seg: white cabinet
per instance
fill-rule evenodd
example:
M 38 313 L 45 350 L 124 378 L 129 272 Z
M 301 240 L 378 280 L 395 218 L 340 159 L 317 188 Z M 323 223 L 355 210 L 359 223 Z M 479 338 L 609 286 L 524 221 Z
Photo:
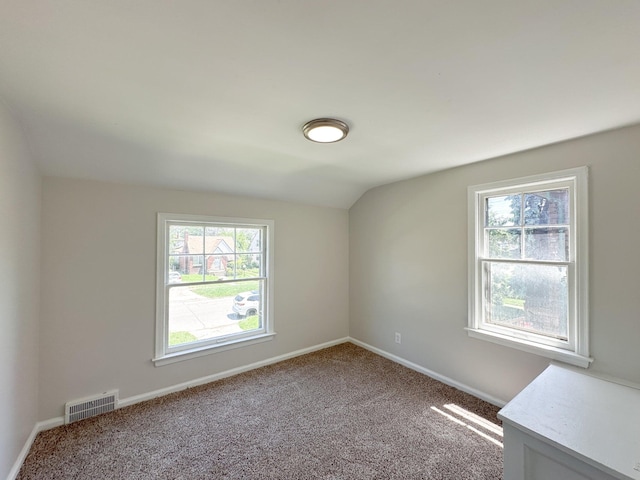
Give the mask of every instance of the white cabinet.
M 595 480 L 626 479 L 640 480 L 640 390 L 608 381 L 558 366 L 553 365 L 548 368 L 500 411 L 498 417 L 503 421 L 504 435 L 504 480 Z

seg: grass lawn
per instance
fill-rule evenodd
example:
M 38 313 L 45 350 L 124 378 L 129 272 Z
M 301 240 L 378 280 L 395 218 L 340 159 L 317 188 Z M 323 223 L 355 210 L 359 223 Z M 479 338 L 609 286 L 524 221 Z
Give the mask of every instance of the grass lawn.
M 505 298 L 507 297 L 503 298 L 503 304 L 506 305 L 517 307 L 524 308 L 525 299 Z
M 250 269 L 240 269 L 236 270 L 236 274 L 235 278 L 242 278 L 255 277 L 260 276 L 259 271 L 260 270 L 256 268 L 252 268 Z M 233 274 L 232 272 L 228 272 L 229 276 L 233 278 Z
M 213 281 L 218 280 L 218 277 L 213 275 L 205 275 L 205 276 L 204 280 L 202 274 L 182 274 L 181 276 L 183 284 L 184 283 L 194 282 L 209 281 Z
M 238 326 L 243 330 L 251 330 L 258 329 L 259 327 L 259 317 L 258 315 L 254 315 L 246 318 L 240 321 L 239 320 Z
M 178 331 L 176 332 L 170 332 L 169 337 L 169 346 L 172 346 L 180 344 L 188 343 L 197 340 L 195 336 L 189 332 L 185 331 Z
M 209 298 L 218 298 L 234 296 L 242 292 L 256 290 L 258 289 L 258 281 L 246 281 L 248 282 L 215 284 L 209 285 L 202 285 L 191 287 L 191 291 L 199 295 Z

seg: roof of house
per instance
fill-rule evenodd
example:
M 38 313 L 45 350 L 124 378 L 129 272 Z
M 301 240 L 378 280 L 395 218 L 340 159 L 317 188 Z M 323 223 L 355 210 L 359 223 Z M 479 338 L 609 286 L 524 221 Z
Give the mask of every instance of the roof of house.
M 232 237 L 220 236 L 204 236 L 204 251 L 203 248 L 203 236 L 189 235 L 187 243 L 188 248 L 185 253 L 184 246 L 184 242 L 178 243 L 174 248 L 174 253 L 207 254 L 215 254 L 213 253 L 224 254 L 233 253 L 234 249 L 233 248 L 234 242 Z

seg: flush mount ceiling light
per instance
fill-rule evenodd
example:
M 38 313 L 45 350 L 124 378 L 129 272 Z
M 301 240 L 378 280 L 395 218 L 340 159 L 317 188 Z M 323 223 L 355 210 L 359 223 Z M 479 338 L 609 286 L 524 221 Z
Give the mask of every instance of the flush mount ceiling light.
M 318 118 L 310 121 L 303 126 L 303 133 L 306 138 L 312 141 L 320 143 L 331 143 L 339 141 L 345 138 L 349 132 L 349 128 L 347 124 L 336 119 L 326 118 Z

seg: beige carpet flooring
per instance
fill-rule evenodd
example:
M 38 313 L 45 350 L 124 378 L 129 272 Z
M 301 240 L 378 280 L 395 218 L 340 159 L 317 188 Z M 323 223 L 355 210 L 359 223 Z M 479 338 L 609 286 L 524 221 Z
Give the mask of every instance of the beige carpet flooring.
M 389 479 L 500 479 L 502 472 L 502 453 L 496 407 L 351 344 L 343 344 L 226 379 L 121 409 L 114 412 L 43 432 L 38 435 L 19 474 L 19 479 Z

